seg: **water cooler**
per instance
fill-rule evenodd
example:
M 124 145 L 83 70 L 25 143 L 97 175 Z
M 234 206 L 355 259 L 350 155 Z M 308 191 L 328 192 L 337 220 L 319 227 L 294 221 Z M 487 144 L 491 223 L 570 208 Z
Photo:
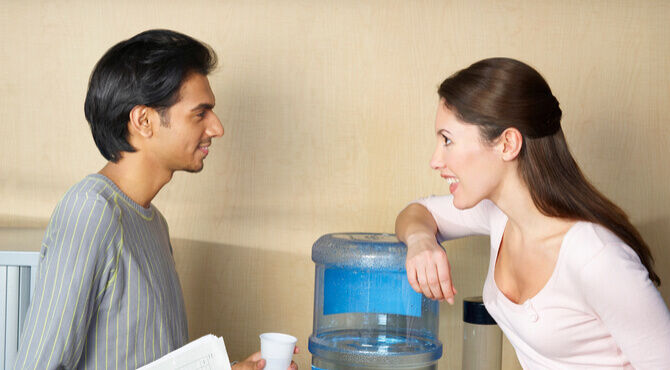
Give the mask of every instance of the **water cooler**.
M 437 369 L 437 360 L 442 356 L 442 344 L 438 339 L 439 303 L 426 298 L 412 289 L 407 280 L 405 267 L 406 247 L 391 234 L 353 233 L 325 234 L 313 244 L 312 259 L 316 264 L 313 332 L 309 339 L 309 349 L 312 354 L 312 369 L 364 369 L 368 370 L 385 369 Z

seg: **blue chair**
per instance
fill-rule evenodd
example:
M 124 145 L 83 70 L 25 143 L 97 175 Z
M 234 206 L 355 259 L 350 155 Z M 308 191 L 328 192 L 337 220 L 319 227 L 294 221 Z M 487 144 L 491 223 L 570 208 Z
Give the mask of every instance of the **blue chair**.
M 0 228 L 0 370 L 7 370 L 12 367 L 18 348 L 22 328 L 35 285 L 39 260 L 39 251 L 44 230 L 29 228 Z

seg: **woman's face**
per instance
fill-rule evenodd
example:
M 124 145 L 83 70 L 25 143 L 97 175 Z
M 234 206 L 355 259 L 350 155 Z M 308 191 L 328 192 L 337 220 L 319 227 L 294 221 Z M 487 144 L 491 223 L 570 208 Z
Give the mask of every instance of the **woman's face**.
M 478 125 L 461 122 L 450 109 L 446 107 L 445 102 L 442 98 L 438 105 L 435 127 L 437 145 L 430 163 L 431 167 L 440 172 L 441 177 L 448 181 L 450 191 L 454 197 L 454 207 L 461 209 L 466 209 L 474 206 L 484 199 L 494 198 L 502 178 L 503 162 L 496 146 L 483 142 Z

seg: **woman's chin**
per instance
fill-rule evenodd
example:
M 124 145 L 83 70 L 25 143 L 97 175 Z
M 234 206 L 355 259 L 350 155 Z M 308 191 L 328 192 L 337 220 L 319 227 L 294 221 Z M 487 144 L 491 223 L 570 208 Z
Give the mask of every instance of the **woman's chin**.
M 454 207 L 460 210 L 463 210 L 468 209 L 474 207 L 477 203 L 471 204 L 473 203 L 467 200 L 468 199 L 463 199 L 462 197 L 457 195 L 453 195 L 453 203 Z

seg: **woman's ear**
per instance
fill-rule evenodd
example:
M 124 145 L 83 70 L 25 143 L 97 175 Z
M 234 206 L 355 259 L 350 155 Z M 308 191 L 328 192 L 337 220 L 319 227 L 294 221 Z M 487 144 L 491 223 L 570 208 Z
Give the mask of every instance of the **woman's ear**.
M 153 135 L 153 131 L 150 119 L 151 108 L 143 105 L 137 105 L 131 109 L 129 116 L 129 120 L 128 124 L 129 134 L 132 138 L 133 135 L 138 135 L 145 138 L 149 138 Z
M 501 134 L 499 144 L 501 148 L 502 161 L 509 161 L 513 160 L 517 158 L 521 150 L 523 143 L 523 136 L 518 129 L 512 127 L 508 128 Z

